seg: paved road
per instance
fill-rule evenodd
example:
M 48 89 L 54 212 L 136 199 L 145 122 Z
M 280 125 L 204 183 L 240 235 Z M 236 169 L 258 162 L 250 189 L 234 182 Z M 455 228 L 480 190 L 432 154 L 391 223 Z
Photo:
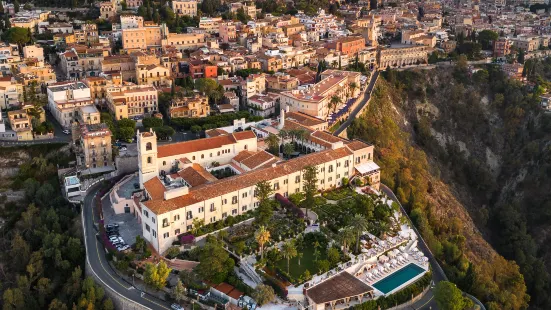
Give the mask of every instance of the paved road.
M 157 310 L 166 309 L 170 309 L 170 304 L 159 300 L 149 295 L 142 296 L 142 292 L 131 285 L 122 279 L 112 270 L 107 261 L 103 247 L 96 237 L 97 232 L 94 223 L 95 221 L 93 209 L 93 200 L 99 188 L 95 187 L 89 191 L 84 200 L 84 204 L 82 210 L 82 218 L 87 258 L 87 261 L 90 266 L 93 273 L 99 278 L 103 285 L 108 287 L 122 298 L 129 300 L 142 306 L 146 309 L 153 309 Z
M 370 82 L 365 91 L 364 97 L 362 100 L 350 114 L 346 121 L 342 123 L 340 127 L 333 133 L 334 137 L 339 135 L 350 126 L 351 122 L 357 117 L 359 113 L 368 102 L 369 100 L 379 74 L 379 70 L 375 70 L 371 76 Z
M 419 236 L 418 247 L 424 254 L 428 258 L 432 268 L 433 283 L 431 284 L 431 288 L 424 297 L 413 304 L 407 309 L 439 309 L 434 299 L 433 290 L 434 285 L 441 281 L 448 281 L 448 278 L 423 239 L 417 228 L 413 224 L 407 213 L 391 189 L 381 183 L 381 190 L 389 197 L 399 205 L 402 212 L 408 219 L 411 227 L 415 230 L 416 234 Z M 469 298 L 483 310 L 485 310 L 484 305 L 472 295 L 466 294 Z

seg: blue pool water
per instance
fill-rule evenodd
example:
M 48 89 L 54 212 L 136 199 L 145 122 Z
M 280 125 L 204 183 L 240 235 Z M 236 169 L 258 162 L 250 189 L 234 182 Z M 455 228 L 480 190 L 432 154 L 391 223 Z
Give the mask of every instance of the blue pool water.
M 372 286 L 386 295 L 388 293 L 425 271 L 424 269 L 413 263 L 411 263 L 399 270 L 391 274 L 385 278 L 373 284 Z

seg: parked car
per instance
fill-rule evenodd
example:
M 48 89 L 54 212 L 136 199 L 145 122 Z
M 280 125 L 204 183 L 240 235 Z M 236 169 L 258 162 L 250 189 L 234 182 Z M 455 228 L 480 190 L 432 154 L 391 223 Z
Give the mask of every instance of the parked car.
M 68 129 L 64 129 L 62 132 L 65 134 L 68 134 L 66 135 L 70 134 L 70 131 Z
M 120 151 L 127 151 L 127 147 L 124 146 L 120 148 Z
M 171 309 L 176 310 L 185 310 L 185 308 L 178 304 L 175 303 L 171 305 Z

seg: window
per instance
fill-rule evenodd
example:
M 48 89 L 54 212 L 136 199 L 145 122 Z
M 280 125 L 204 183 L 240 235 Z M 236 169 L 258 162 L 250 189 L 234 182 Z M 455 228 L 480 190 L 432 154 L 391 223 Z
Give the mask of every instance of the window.
M 227 216 L 227 212 L 225 212 L 222 214 L 222 218 L 226 218 Z
M 153 237 L 156 237 L 156 231 L 154 230 L 152 230 L 152 233 Z
M 147 163 L 150 164 L 152 163 L 152 158 L 151 157 L 147 157 Z
M 179 235 L 180 233 L 180 229 L 176 229 L 175 231 L 175 235 Z
M 193 155 L 192 160 L 195 160 L 195 156 L 194 157 Z
M 174 217 L 174 221 L 178 221 L 180 218 L 180 216 L 179 215 L 175 215 Z
M 299 193 L 299 190 L 301 189 L 297 188 L 295 189 L 295 193 Z
M 324 180 L 322 180 L 324 179 L 320 180 L 320 184 L 324 184 Z
M 217 156 L 220 156 L 220 151 L 218 151 L 217 154 Z
M 150 226 L 147 224 L 145 224 L 145 228 L 149 233 L 150 231 Z
M 247 211 L 247 206 L 245 205 L 243 206 L 242 207 L 242 211 Z
M 328 171 L 329 173 L 333 172 L 333 167 L 334 166 L 330 165 Z
M 200 207 L 198 210 L 198 213 L 203 213 L 204 211 L 204 207 Z
M 232 204 L 236 204 L 238 200 L 238 197 L 237 196 L 233 196 L 232 199 Z
M 143 212 L 144 216 L 148 218 L 149 216 L 149 215 L 147 210 L 143 210 Z
M 192 225 L 187 225 L 186 230 L 188 231 L 192 230 L 193 226 L 192 228 Z
M 340 179 L 340 174 L 337 174 L 336 178 L 339 179 Z
M 227 204 L 227 199 L 223 199 L 222 202 L 223 206 L 225 204 Z
M 167 165 L 166 164 L 166 161 L 163 161 L 163 166 Z
M 283 196 L 286 197 L 288 197 L 288 192 L 285 192 Z
M 255 202 L 254 205 L 256 207 L 258 207 L 260 203 L 261 202 Z
M 201 157 L 201 159 L 204 159 L 204 154 L 202 154 Z
M 242 198 L 246 198 L 248 194 L 246 193 L 248 192 L 245 192 L 242 194 Z
M 152 144 L 151 142 L 147 142 L 146 145 L 146 151 L 148 151 L 152 150 Z
M 341 166 L 341 163 L 339 162 L 337 162 L 336 165 L 337 168 Z
M 284 185 L 286 185 L 288 183 L 288 179 L 286 179 L 283 181 Z
M 346 160 L 344 164 L 344 167 L 349 167 L 349 160 Z
M 275 182 L 273 187 L 275 191 L 276 190 L 279 190 L 279 182 Z
M 295 184 L 297 184 L 301 182 L 301 176 L 299 175 L 298 174 L 295 178 Z
M 331 182 L 332 181 L 332 177 L 329 177 L 328 180 L 328 182 Z
M 216 217 L 211 217 L 210 222 L 212 223 L 216 221 Z
M 186 219 L 188 220 L 192 218 L 193 217 L 192 212 L 193 211 L 187 211 L 186 215 Z
M 152 217 L 151 219 L 154 224 L 155 222 L 155 218 Z
M 163 238 L 165 238 L 165 239 L 169 237 L 169 233 L 167 232 L 163 234 Z
M 238 213 L 238 209 L 233 209 L 232 211 L 232 215 L 236 215 Z
M 169 226 L 169 223 L 167 218 L 164 218 L 162 224 L 163 222 L 162 226 L 165 227 Z
M 211 212 L 216 210 L 213 202 L 212 204 L 211 202 L 210 209 Z
M 258 195 L 258 191 L 256 188 L 254 191 L 254 195 L 252 196 L 257 197 Z

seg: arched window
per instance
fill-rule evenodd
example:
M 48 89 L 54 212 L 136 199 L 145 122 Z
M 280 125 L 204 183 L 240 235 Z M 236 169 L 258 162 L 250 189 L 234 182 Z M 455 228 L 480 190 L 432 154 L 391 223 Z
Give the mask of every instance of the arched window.
M 201 157 L 201 159 L 204 159 L 204 154 L 202 154 Z
M 192 160 L 195 160 L 195 156 L 194 157 L 193 155 Z
M 163 161 L 163 166 L 167 165 L 166 164 L 166 161 Z
M 244 149 L 247 150 L 248 146 L 246 145 L 245 144 Z
M 152 144 L 151 142 L 147 142 L 146 145 L 146 151 L 148 151 L 152 150 Z
M 147 157 L 147 163 L 150 164 L 152 163 L 152 158 L 151 157 Z

